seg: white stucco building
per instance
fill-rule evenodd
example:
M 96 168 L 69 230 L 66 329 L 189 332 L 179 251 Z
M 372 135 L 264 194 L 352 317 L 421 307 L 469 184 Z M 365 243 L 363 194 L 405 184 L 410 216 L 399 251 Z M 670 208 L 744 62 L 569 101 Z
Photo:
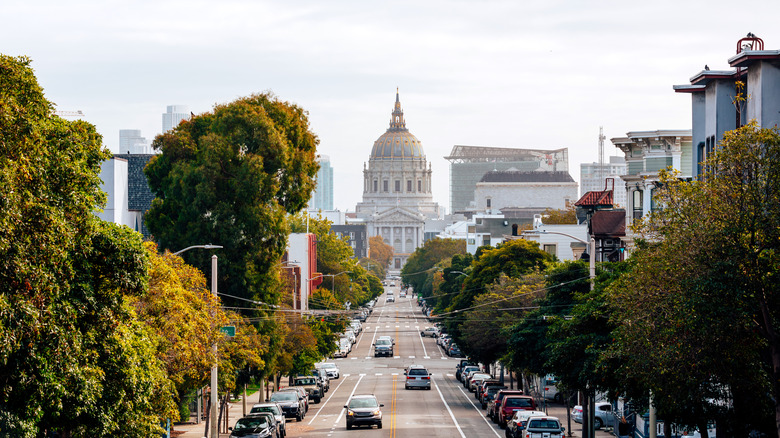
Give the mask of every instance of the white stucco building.
M 394 250 L 394 256 L 390 269 L 400 269 L 414 250 L 423 244 L 426 219 L 440 219 L 442 212 L 440 206 L 433 201 L 431 187 L 432 172 L 423 150 L 421 142 L 407 129 L 398 93 L 397 93 L 389 128 L 374 143 L 367 167 L 364 163 L 364 178 L 363 199 L 356 207 L 356 215 L 365 221 L 369 236 L 380 235 Z
M 505 208 L 517 207 L 521 208 L 564 209 L 577 200 L 578 185 L 567 172 L 554 172 L 538 170 L 527 172 L 510 169 L 511 170 L 487 172 L 477 184 L 475 192 L 475 196 L 477 211 L 489 213 L 498 213 Z

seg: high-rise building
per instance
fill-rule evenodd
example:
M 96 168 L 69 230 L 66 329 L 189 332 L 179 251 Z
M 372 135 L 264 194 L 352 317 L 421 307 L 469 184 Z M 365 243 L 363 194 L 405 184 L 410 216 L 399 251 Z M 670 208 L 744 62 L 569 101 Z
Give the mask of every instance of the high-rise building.
M 580 168 L 580 196 L 584 196 L 587 192 L 613 189 L 613 200 L 615 207 L 620 207 L 625 208 L 627 204 L 625 183 L 620 179 L 620 175 L 625 175 L 627 171 L 627 167 L 625 158 L 621 156 L 609 156 L 609 163 L 600 164 L 596 162 L 588 163 L 581 163 Z M 607 187 L 608 179 L 611 179 L 612 184 Z
M 162 132 L 165 133 L 176 127 L 183 120 L 189 120 L 191 117 L 191 113 L 188 107 L 183 105 L 168 105 L 165 113 L 162 114 Z
M 440 218 L 441 210 L 438 204 L 433 201 L 431 188 L 432 174 L 420 141 L 407 129 L 398 93 L 397 93 L 389 128 L 374 143 L 367 168 L 364 164 L 364 186 L 363 201 L 356 205 L 356 215 L 366 223 L 368 236 L 382 236 L 383 240 L 395 249 L 391 269 L 400 269 L 414 250 L 423 245 L 426 220 Z
M 554 172 L 568 172 L 568 149 L 545 150 L 456 145 L 445 159 L 450 160 L 450 212 L 455 213 L 473 212 L 476 208 L 474 195 L 477 184 L 487 172 L 500 171 L 513 170 L 523 172 L 527 172 L 539 170 Z
M 140 130 L 132 129 L 123 129 L 119 131 L 119 154 L 152 154 L 152 150 L 151 146 L 144 136 L 142 136 Z
M 320 166 L 316 178 L 316 187 L 308 204 L 309 210 L 318 210 L 322 211 L 333 210 L 333 202 L 334 198 L 333 189 L 333 169 L 330 164 L 330 158 L 326 155 L 321 155 L 318 161 Z

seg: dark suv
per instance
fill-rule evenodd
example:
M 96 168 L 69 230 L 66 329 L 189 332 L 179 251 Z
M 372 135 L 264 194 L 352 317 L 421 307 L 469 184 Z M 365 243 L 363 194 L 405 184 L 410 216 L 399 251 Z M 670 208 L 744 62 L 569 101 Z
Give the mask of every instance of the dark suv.
M 378 429 L 382 429 L 382 413 L 380 408 L 385 405 L 379 404 L 375 396 L 371 394 L 367 395 L 355 395 L 351 397 L 348 404 L 343 407 L 347 410 L 346 421 L 346 429 L 349 430 L 356 426 L 366 425 L 370 427 L 376 425 Z
M 374 345 L 374 357 L 383 356 L 387 356 L 392 357 L 394 354 L 392 341 L 385 339 L 377 339 Z

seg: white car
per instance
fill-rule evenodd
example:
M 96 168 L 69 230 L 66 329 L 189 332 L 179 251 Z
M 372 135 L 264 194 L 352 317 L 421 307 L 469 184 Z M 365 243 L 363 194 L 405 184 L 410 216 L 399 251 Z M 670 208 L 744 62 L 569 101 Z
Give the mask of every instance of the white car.
M 316 368 L 324 370 L 327 374 L 329 378 L 336 379 L 340 379 L 340 371 L 338 367 L 337 367 L 335 363 L 323 363 L 317 365 Z
M 429 336 L 435 338 L 438 336 L 439 332 L 438 328 L 434 327 L 426 327 L 425 329 L 421 331 L 421 336 L 424 337 Z
M 395 302 L 394 296 L 392 295 L 388 295 L 386 299 L 386 303 Z
M 399 294 L 399 298 L 406 298 L 407 296 L 407 295 L 405 291 L 401 291 Z

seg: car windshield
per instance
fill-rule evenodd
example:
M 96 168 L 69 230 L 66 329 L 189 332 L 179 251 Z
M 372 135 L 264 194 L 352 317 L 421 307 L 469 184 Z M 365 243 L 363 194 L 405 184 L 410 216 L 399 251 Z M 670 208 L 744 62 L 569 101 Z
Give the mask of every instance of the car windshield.
M 560 429 L 560 425 L 559 425 L 558 421 L 550 419 L 531 419 L 528 424 L 528 428 L 531 429 L 541 428 L 546 429 Z
M 510 407 L 532 407 L 531 399 L 525 398 L 515 398 L 511 397 L 506 399 L 505 406 Z
M 287 401 L 285 402 L 293 401 L 297 401 L 298 397 L 297 393 L 293 392 L 286 391 L 282 392 L 278 392 L 274 393 L 271 397 L 271 401 Z
M 376 345 L 389 345 L 392 343 L 388 340 L 380 339 L 376 341 Z
M 295 381 L 295 385 L 316 385 L 316 379 L 310 378 L 306 378 L 304 379 L 296 379 Z
M 334 369 L 336 368 L 335 364 L 331 363 L 325 363 L 321 365 L 320 368 L 327 369 Z
M 269 426 L 267 417 L 257 417 L 255 418 L 245 418 L 239 419 L 234 428 L 235 431 L 245 430 L 252 429 L 260 429 L 265 428 Z
M 374 398 L 358 398 L 350 400 L 349 406 L 351 409 L 360 408 L 374 408 L 378 407 L 378 401 Z
M 281 415 L 277 407 L 273 405 L 268 405 L 270 406 L 265 406 L 253 407 L 250 412 L 250 413 L 254 414 L 255 413 L 267 412 L 271 413 L 275 415 Z

